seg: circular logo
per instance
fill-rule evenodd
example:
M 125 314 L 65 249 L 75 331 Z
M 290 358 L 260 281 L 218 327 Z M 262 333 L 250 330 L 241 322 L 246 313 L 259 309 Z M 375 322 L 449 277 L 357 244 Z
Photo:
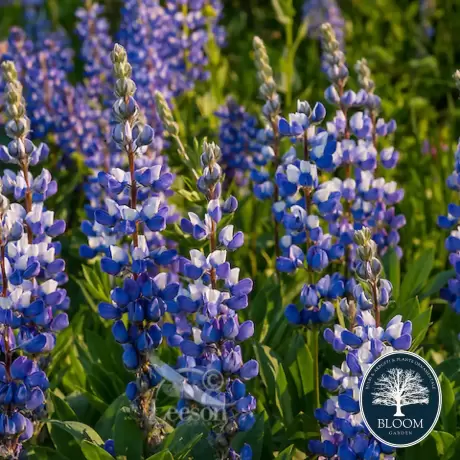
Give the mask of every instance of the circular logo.
M 409 447 L 422 441 L 434 429 L 440 414 L 442 398 L 439 381 L 432 367 L 422 357 L 410 352 L 397 351 L 386 354 L 377 359 L 366 372 L 360 388 L 360 406 L 364 423 L 374 437 L 387 445 L 398 448 Z

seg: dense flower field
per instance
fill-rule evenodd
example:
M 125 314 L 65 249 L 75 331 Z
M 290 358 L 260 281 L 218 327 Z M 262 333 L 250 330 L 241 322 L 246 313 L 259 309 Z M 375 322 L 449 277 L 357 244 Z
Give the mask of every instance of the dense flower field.
M 460 458 L 460 428 L 457 404 L 460 385 L 460 89 L 460 0 L 67 0 L 0 0 L 0 459 L 69 460 L 270 459 L 320 459 L 367 460 Z M 432 434 L 415 446 L 398 450 L 380 441 L 364 426 L 358 390 L 371 363 L 390 351 L 411 351 L 425 358 L 438 374 L 442 395 L 441 416 Z

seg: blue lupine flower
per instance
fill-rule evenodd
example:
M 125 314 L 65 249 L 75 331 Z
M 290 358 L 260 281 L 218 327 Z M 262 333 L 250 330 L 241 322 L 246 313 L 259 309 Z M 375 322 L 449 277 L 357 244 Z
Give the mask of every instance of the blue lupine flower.
M 166 228 L 169 218 L 169 209 L 164 200 L 174 177 L 162 164 L 152 164 L 148 159 L 144 161 L 143 157 L 153 139 L 153 129 L 140 121 L 140 110 L 134 97 L 136 89 L 134 82 L 130 79 L 131 71 L 124 48 L 115 44 L 111 57 L 116 78 L 115 91 L 117 98 L 112 110 L 116 122 L 112 132 L 112 139 L 126 159 L 122 164 L 129 164 L 129 171 L 125 172 L 120 168 L 98 173 L 98 183 L 106 196 L 104 205 L 94 210 L 94 221 L 100 235 L 115 235 L 114 244 L 109 244 L 101 263 L 101 269 L 110 275 L 123 277 L 123 284 L 111 291 L 111 303 L 102 302 L 99 306 L 99 313 L 105 319 L 114 321 L 112 332 L 116 341 L 123 345 L 123 363 L 127 369 L 136 373 L 136 379 L 128 384 L 126 393 L 135 407 L 142 426 L 148 428 L 147 422 L 153 414 L 145 413 L 144 398 L 148 398 L 161 379 L 149 359 L 150 353 L 160 346 L 163 336 L 159 323 L 167 310 L 176 311 L 175 300 L 180 289 L 173 273 L 160 272 L 160 265 L 168 266 L 175 261 L 176 251 L 166 249 L 156 235 Z M 118 245 L 121 236 L 128 237 L 131 244 L 123 246 Z M 127 327 L 121 319 L 126 318 Z
M 190 258 L 181 257 L 180 272 L 190 281 L 182 287 L 176 300 L 178 309 L 173 316 L 175 324 L 165 324 L 163 329 L 167 331 L 169 344 L 179 346 L 183 356 L 179 357 L 178 367 L 187 367 L 203 373 L 216 372 L 222 377 L 222 385 L 212 389 L 208 387 L 204 378 L 200 379 L 200 389 L 220 402 L 219 408 L 225 412 L 228 427 L 233 427 L 232 430 L 220 427 L 212 433 L 211 440 L 222 457 L 239 458 L 233 450 L 228 451 L 229 441 L 239 431 L 247 431 L 255 424 L 254 412 L 256 400 L 246 392 L 245 381 L 255 378 L 258 374 L 258 363 L 254 360 L 244 361 L 240 344 L 254 335 L 254 324 L 251 320 L 240 322 L 237 312 L 248 307 L 248 295 L 252 290 L 253 284 L 251 279 L 239 279 L 239 268 L 232 268 L 227 258 L 227 251 L 233 251 L 245 243 L 242 232 L 235 232 L 232 224 L 219 229 L 223 212 L 233 212 L 237 207 L 235 197 L 222 202 L 221 191 L 222 172 L 218 165 L 221 155 L 219 146 L 204 142 L 201 160 L 203 171 L 198 180 L 198 189 L 206 196 L 208 203 L 204 219 L 200 218 L 197 214 L 189 213 L 190 220 L 184 219 L 182 223 L 182 229 L 196 240 L 208 239 L 210 243 L 210 250 L 208 254 L 196 249 L 190 250 Z M 239 455 L 243 458 L 251 458 L 251 449 L 246 445 Z M 179 408 L 189 403 L 186 397 L 179 401 Z M 182 337 L 177 338 L 178 328 L 182 328 Z M 184 323 L 189 323 L 189 327 L 184 327 Z
M 230 96 L 225 103 L 216 113 L 220 120 L 219 135 L 219 142 L 222 152 L 222 166 L 225 177 L 225 184 L 235 181 L 236 184 L 240 186 L 245 185 L 247 181 L 247 174 L 253 167 L 253 156 L 260 153 L 262 147 L 258 140 L 257 135 L 259 130 L 257 126 L 257 119 L 251 115 Z
M 455 277 L 449 280 L 447 287 L 441 289 L 441 297 L 448 302 L 456 313 L 460 313 L 460 229 L 458 226 L 460 215 L 460 207 L 455 203 L 449 203 L 447 215 L 438 217 L 438 224 L 441 228 L 448 229 L 452 229 L 449 236 L 445 239 L 445 246 L 449 253 L 449 261 L 455 272 Z M 458 175 L 460 168 L 460 139 L 454 157 L 454 170 L 447 180 L 447 184 L 450 189 L 456 191 L 460 191 L 460 181 Z M 453 77 L 457 87 L 460 80 L 460 72 L 457 70 Z
M 0 364 L 0 392 L 4 395 L 0 409 L 1 453 L 6 457 L 17 458 L 24 442 L 34 434 L 33 421 L 39 418 L 45 407 L 45 392 L 48 387 L 48 381 L 43 370 L 48 360 L 42 357 L 53 349 L 56 342 L 56 333 L 69 325 L 66 311 L 69 307 L 70 301 L 63 286 L 67 281 L 64 260 L 59 258 L 61 246 L 52 239 L 65 232 L 65 222 L 54 219 L 54 212 L 44 207 L 44 201 L 57 192 L 57 186 L 50 173 L 44 169 L 35 179 L 29 171 L 29 166 L 35 164 L 47 157 L 48 149 L 44 144 L 38 148 L 27 138 L 31 124 L 26 115 L 26 108 L 21 84 L 14 64 L 10 60 L 2 63 L 3 77 L 6 87 L 6 133 L 12 140 L 7 147 L 1 146 L 1 160 L 17 166 L 21 172 L 6 169 L 0 184 L 0 244 L 1 250 L 0 319 L 2 330 L 1 350 L 5 359 Z M 23 356 L 17 356 L 19 352 L 33 356 L 33 360 Z M 19 203 L 10 203 L 4 193 Z M 9 438 L 17 439 L 14 443 L 8 442 Z
M 66 74 L 73 69 L 73 54 L 68 37 L 61 31 L 49 34 L 45 40 L 33 40 L 27 37 L 23 29 L 12 27 L 9 34 L 7 50 L 0 57 L 0 61 L 11 60 L 15 62 L 21 82 L 24 86 L 24 97 L 26 101 L 31 124 L 31 133 L 35 139 L 43 138 L 52 133 L 58 138 L 70 129 L 68 122 L 71 111 L 70 103 L 68 103 L 69 93 L 73 91 Z
M 308 35 L 317 39 L 321 38 L 321 25 L 325 23 L 330 23 L 340 44 L 342 49 L 344 45 L 344 34 L 345 22 L 339 6 L 336 0 L 306 0 L 303 7 L 303 13 L 304 17 L 308 22 Z
M 356 296 L 368 295 L 371 309 L 359 307 L 364 304 L 356 298 L 358 309 L 357 313 L 350 310 L 347 299 L 343 299 L 341 309 L 350 318 L 350 330 L 336 324 L 334 330 L 326 329 L 323 337 L 338 352 L 348 351 L 341 367 L 333 366 L 332 373 L 323 375 L 322 385 L 326 390 L 338 394 L 327 399 L 323 406 L 315 410 L 315 417 L 323 427 L 321 431 L 321 440 L 311 440 L 308 447 L 313 454 L 336 458 L 364 459 L 377 458 L 383 453 L 386 459 L 394 458 L 394 449 L 381 443 L 370 434 L 364 424 L 360 413 L 359 398 L 359 389 L 364 375 L 371 364 L 380 356 L 395 350 L 408 350 L 412 343 L 412 325 L 410 321 L 403 322 L 401 315 L 394 316 L 383 329 L 380 325 L 380 311 L 388 303 L 391 292 L 390 282 L 380 278 L 381 264 L 375 257 L 378 248 L 371 237 L 371 231 L 366 228 L 355 233 L 359 265 L 357 269 L 358 275 L 363 284 L 373 285 L 372 293 L 366 294 L 362 286 L 357 285 L 354 291 Z M 381 304 L 382 290 L 387 291 L 386 304 Z

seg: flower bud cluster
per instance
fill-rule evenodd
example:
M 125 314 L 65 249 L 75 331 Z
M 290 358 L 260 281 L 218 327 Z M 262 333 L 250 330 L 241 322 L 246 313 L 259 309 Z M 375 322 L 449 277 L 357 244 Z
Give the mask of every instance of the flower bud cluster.
M 257 71 L 257 75 L 260 85 L 259 92 L 261 97 L 266 101 L 262 111 L 266 119 L 271 122 L 274 120 L 276 121 L 281 108 L 279 96 L 277 92 L 277 87 L 270 64 L 267 51 L 264 42 L 257 36 L 253 38 L 254 60 Z

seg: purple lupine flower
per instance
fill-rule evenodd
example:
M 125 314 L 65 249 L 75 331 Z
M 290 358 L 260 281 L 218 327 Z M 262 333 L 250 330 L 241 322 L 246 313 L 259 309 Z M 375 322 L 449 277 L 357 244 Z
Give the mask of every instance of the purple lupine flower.
M 349 305 L 346 298 L 341 303 L 341 309 L 350 321 L 350 330 L 336 324 L 333 330 L 328 328 L 324 333 L 324 338 L 338 352 L 347 352 L 345 359 L 340 367 L 333 366 L 331 374 L 323 374 L 322 385 L 328 392 L 337 393 L 315 410 L 315 417 L 323 427 L 321 431 L 321 440 L 311 440 L 308 447 L 313 454 L 335 459 L 345 458 L 356 459 L 380 458 L 381 454 L 388 460 L 394 458 L 394 449 L 380 442 L 369 433 L 363 422 L 359 404 L 359 389 L 364 375 L 372 363 L 379 357 L 394 350 L 408 350 L 412 342 L 412 325 L 410 321 L 403 321 L 401 315 L 394 316 L 383 329 L 380 324 L 380 310 L 387 305 L 391 294 L 391 284 L 380 277 L 381 265 L 376 257 L 377 247 L 371 236 L 370 229 L 365 228 L 355 233 L 355 241 L 357 245 L 358 278 L 363 284 L 355 286 L 355 300 L 357 311 Z M 371 309 L 360 307 L 364 304 L 359 298 L 364 295 L 368 296 Z M 382 296 L 383 290 L 387 293 Z
M 261 151 L 261 146 L 258 141 L 257 136 L 259 130 L 257 126 L 257 119 L 247 113 L 243 107 L 238 105 L 234 98 L 228 97 L 226 103 L 215 114 L 220 118 L 219 141 L 222 151 L 222 165 L 225 176 L 225 180 L 228 184 L 233 181 L 240 186 L 245 185 L 248 179 L 247 174 L 253 167 L 253 156 Z
M 189 90 L 199 81 L 207 80 L 209 76 L 206 48 L 212 40 L 216 46 L 223 46 L 225 41 L 225 31 L 218 23 L 222 13 L 223 5 L 220 0 L 212 0 L 208 1 L 202 0 L 170 0 L 166 5 L 164 10 L 168 27 L 163 36 L 159 52 L 162 59 L 167 62 L 169 77 L 168 84 L 173 94 L 177 95 Z
M 0 56 L 0 61 L 13 60 L 17 67 L 19 79 L 24 87 L 24 95 L 27 105 L 31 123 L 31 133 L 35 139 L 42 139 L 51 133 L 58 138 L 69 129 L 69 118 L 73 108 L 68 102 L 68 94 L 72 87 L 66 75 L 73 69 L 73 54 L 68 37 L 61 31 L 50 34 L 42 41 L 36 41 L 28 38 L 22 29 L 14 27 L 10 29 L 6 52 Z
M 448 286 L 441 290 L 441 297 L 447 301 L 456 313 L 460 313 L 460 229 L 459 225 L 460 213 L 460 206 L 454 202 L 448 204 L 447 215 L 438 216 L 438 226 L 444 229 L 451 229 L 450 234 L 445 241 L 445 246 L 449 253 L 449 261 L 455 272 L 455 277 L 448 281 Z M 456 192 L 460 191 L 460 139 L 454 157 L 454 169 L 451 175 L 446 180 L 448 188 Z M 458 69 L 453 76 L 454 81 L 458 89 L 460 89 L 460 72 Z
M 141 122 L 140 110 L 135 98 L 136 87 L 131 77 L 131 69 L 125 49 L 116 44 L 111 54 L 116 79 L 115 92 L 117 99 L 113 105 L 112 114 L 116 123 L 113 128 L 112 139 L 121 153 L 126 158 L 127 172 L 119 168 L 114 168 L 109 172 L 99 172 L 98 182 L 106 197 L 105 206 L 95 209 L 94 220 L 102 229 L 101 234 L 112 235 L 122 235 L 129 241 L 129 245 L 120 245 L 118 241 L 110 246 L 101 261 L 101 268 L 105 272 L 123 279 L 122 284 L 111 291 L 111 303 L 102 302 L 99 306 L 99 313 L 105 319 L 114 321 L 112 332 L 116 341 L 123 346 L 123 362 L 126 368 L 135 373 L 135 380 L 129 383 L 126 390 L 127 397 L 131 400 L 142 427 L 150 433 L 155 418 L 145 404 L 146 398 L 150 398 L 161 379 L 150 360 L 151 353 L 159 347 L 164 336 L 159 324 L 167 310 L 176 311 L 175 300 L 180 286 L 171 272 L 160 272 L 160 266 L 169 267 L 176 257 L 176 252 L 161 246 L 160 232 L 165 229 L 169 218 L 169 210 L 164 199 L 174 178 L 161 164 L 153 166 L 150 160 L 144 156 L 153 140 L 154 134 L 152 127 Z
M 306 0 L 303 7 L 303 15 L 306 20 L 308 20 L 308 35 L 313 38 L 320 39 L 321 37 L 321 25 L 324 23 L 329 23 L 333 28 L 338 41 L 343 50 L 344 44 L 344 35 L 345 21 L 339 6 L 336 0 Z
M 433 25 L 433 17 L 436 11 L 436 0 L 419 0 L 419 13 L 423 31 L 425 36 L 429 39 L 433 39 L 435 33 L 435 29 Z
M 168 102 L 172 96 L 177 96 L 191 89 L 198 81 L 207 79 L 209 75 L 207 69 L 208 60 L 205 49 L 211 40 L 220 47 L 224 41 L 224 31 L 217 23 L 221 16 L 222 5 L 219 0 L 205 1 L 171 1 L 162 6 L 158 0 L 148 0 L 141 2 L 134 0 L 124 0 L 122 8 L 122 21 L 118 35 L 120 42 L 127 50 L 129 59 L 133 66 L 133 75 L 137 83 L 139 103 L 157 133 L 152 148 L 155 152 L 160 152 L 162 148 L 161 123 L 156 111 L 155 99 L 151 96 L 159 90 Z
M 357 94 L 345 88 L 349 73 L 344 54 L 340 47 L 330 24 L 324 24 L 322 28 L 323 34 L 323 69 L 331 83 L 325 94 L 326 99 L 337 108 L 336 115 L 332 122 L 327 122 L 327 131 L 336 141 L 335 166 L 344 168 L 346 179 L 339 187 L 342 193 L 342 209 L 331 219 L 330 232 L 344 244 L 347 261 L 353 270 L 353 249 L 350 230 L 364 226 L 373 229 L 373 237 L 378 245 L 379 254 L 383 255 L 389 248 L 393 248 L 400 257 L 403 253 L 399 245 L 399 229 L 406 224 L 404 216 L 396 214 L 394 205 L 403 199 L 403 192 L 394 181 L 387 182 L 377 174 L 379 168 L 393 169 L 399 158 L 399 152 L 393 147 L 385 147 L 379 153 L 379 139 L 393 134 L 397 124 L 392 120 L 388 122 L 379 117 L 381 102 L 379 97 L 374 93 L 375 87 L 369 68 L 365 59 L 358 61 L 355 67 L 361 88 Z
M 96 212 L 100 218 L 116 211 L 117 203 L 126 206 L 130 198 L 129 193 L 130 174 L 123 171 L 128 167 L 128 158 L 118 151 L 114 142 L 109 142 L 100 135 L 101 131 L 108 134 L 110 116 L 103 102 L 111 92 L 110 85 L 113 81 L 110 70 L 109 48 L 111 41 L 108 31 L 108 23 L 102 16 L 103 10 L 101 6 L 94 4 L 78 10 L 76 15 L 81 19 L 76 29 L 83 41 L 86 78 L 84 86 L 80 87 L 78 100 L 81 104 L 80 123 L 84 128 L 81 132 L 81 144 L 79 150 L 86 156 L 86 164 L 92 172 L 83 187 L 89 202 L 85 206 L 87 218 L 82 224 L 82 230 L 88 239 L 88 244 L 80 246 L 80 254 L 86 258 L 92 258 L 100 254 L 110 255 L 110 246 L 117 246 L 124 235 L 124 230 L 121 226 L 109 227 L 96 219 Z M 161 146 L 161 136 L 155 135 L 152 142 L 142 146 L 143 155 L 135 157 L 136 176 L 142 196 L 148 193 L 157 197 L 167 197 L 171 195 L 170 186 L 174 176 L 169 171 L 166 157 L 158 150 Z M 172 223 L 177 217 L 171 208 L 164 207 L 160 199 L 154 199 L 142 212 L 146 223 L 145 236 L 148 249 L 164 260 L 164 245 L 171 251 L 175 244 L 164 239 L 159 232 L 165 222 Z M 150 140 L 151 132 L 150 128 L 145 130 L 139 138 L 140 143 Z M 118 130 L 115 135 L 118 142 L 123 134 Z M 146 116 L 152 115 L 156 121 L 156 113 L 151 114 L 147 109 Z M 150 108 L 153 98 L 149 97 Z M 160 215 L 156 214 L 161 209 Z
M 201 159 L 202 173 L 197 182 L 198 189 L 204 194 L 208 202 L 203 220 L 196 214 L 189 213 L 190 220 L 184 219 L 181 227 L 196 240 L 208 239 L 210 243 L 209 253 L 194 249 L 190 251 L 190 257 L 181 257 L 180 272 L 190 281 L 181 288 L 177 300 L 178 310 L 174 316 L 174 324 L 164 324 L 163 328 L 168 330 L 168 343 L 180 347 L 183 355 L 178 360 L 177 367 L 191 369 L 191 376 L 198 372 L 204 375 L 215 372 L 220 378 L 218 385 L 210 387 L 203 376 L 197 384 L 200 391 L 183 396 L 178 404 L 179 408 L 187 406 L 191 400 L 224 411 L 226 424 L 213 427 L 211 437 L 220 457 L 240 458 L 229 448 L 230 441 L 237 432 L 250 430 L 255 421 L 254 412 L 256 405 L 255 398 L 247 393 L 245 382 L 258 376 L 258 363 L 254 360 L 244 361 L 241 344 L 255 333 L 253 321 L 241 321 L 237 312 L 248 307 L 248 296 L 253 286 L 251 278 L 240 279 L 240 268 L 231 267 L 228 255 L 243 244 L 243 234 L 235 231 L 232 225 L 221 227 L 223 215 L 236 209 L 236 199 L 232 197 L 223 202 L 221 198 L 222 173 L 218 163 L 221 158 L 221 150 L 217 145 L 204 142 Z M 251 458 L 250 447 L 245 447 L 239 455 L 243 458 Z M 204 392 L 207 397 L 196 399 L 197 395 Z M 179 328 L 183 334 L 178 335 Z
M 44 393 L 49 386 L 44 370 L 47 360 L 43 357 L 53 349 L 56 341 L 56 333 L 68 326 L 67 310 L 70 303 L 66 290 L 62 287 L 67 281 L 65 270 L 65 261 L 59 257 L 61 244 L 52 240 L 65 231 L 65 222 L 54 218 L 54 212 L 44 207 L 44 201 L 57 192 L 57 185 L 47 170 L 43 169 L 40 175 L 34 178 L 28 168 L 47 157 L 48 149 L 44 144 L 37 148 L 27 137 L 30 130 L 30 121 L 27 117 L 22 88 L 16 68 L 10 60 L 2 63 L 3 79 L 6 85 L 5 108 L 6 124 L 5 129 L 7 136 L 12 139 L 7 146 L 0 146 L 1 161 L 15 165 L 20 171 L 6 170 L 0 184 L 0 262 L 1 272 L 0 321 L 2 328 L 1 348 L 4 358 L 0 365 L 0 392 L 5 395 L 0 408 L 0 429 L 1 433 L 0 456 L 7 458 L 17 458 L 22 447 L 22 442 L 28 440 L 34 433 L 32 420 L 37 420 L 44 411 L 45 399 Z M 11 203 L 2 193 L 9 195 L 17 203 Z M 17 354 L 21 351 L 26 355 L 32 355 L 34 360 Z

